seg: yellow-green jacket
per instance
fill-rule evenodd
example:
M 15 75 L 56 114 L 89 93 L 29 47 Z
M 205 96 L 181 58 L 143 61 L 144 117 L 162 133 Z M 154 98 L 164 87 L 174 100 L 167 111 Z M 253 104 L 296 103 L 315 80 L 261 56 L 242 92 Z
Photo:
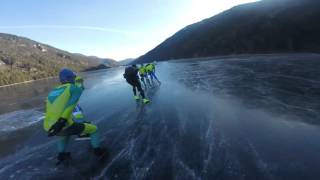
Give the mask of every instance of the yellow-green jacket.
M 47 132 L 53 124 L 56 123 L 59 118 L 62 118 L 67 119 L 68 126 L 69 125 L 73 124 L 72 117 L 72 113 L 74 109 L 78 102 L 83 90 L 82 88 L 73 84 L 68 83 L 58 86 L 51 91 L 48 96 L 46 102 L 46 110 L 44 122 L 44 128 Z
M 153 72 L 155 69 L 155 65 L 152 63 L 151 63 L 146 66 L 146 70 L 149 74 L 149 72 Z
M 140 75 L 144 75 L 146 72 L 146 67 L 145 66 L 141 66 L 139 69 L 139 73 Z

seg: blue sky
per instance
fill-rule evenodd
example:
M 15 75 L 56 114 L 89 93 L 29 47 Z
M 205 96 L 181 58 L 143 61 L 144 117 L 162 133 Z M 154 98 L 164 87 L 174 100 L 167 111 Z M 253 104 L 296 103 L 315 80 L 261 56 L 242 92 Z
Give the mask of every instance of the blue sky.
M 45 0 L 1 0 L 0 23 L 0 32 L 20 35 L 65 50 L 75 53 L 81 53 L 87 55 L 93 55 L 105 58 L 113 58 L 117 60 L 121 60 L 127 58 L 135 58 L 144 54 L 159 44 L 180 29 L 188 25 L 212 16 L 232 7 L 239 4 L 256 1 L 257 0 Z

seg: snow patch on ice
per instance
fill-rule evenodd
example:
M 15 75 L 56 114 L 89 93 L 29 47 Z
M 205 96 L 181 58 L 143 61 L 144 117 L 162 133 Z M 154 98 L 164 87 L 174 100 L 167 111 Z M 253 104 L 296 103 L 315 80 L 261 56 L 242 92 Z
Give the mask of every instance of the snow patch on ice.
M 28 127 L 40 121 L 44 118 L 44 113 L 40 111 L 33 109 L 31 110 L 22 110 L 8 113 L 0 115 L 0 133 L 6 133 L 18 130 L 24 128 Z

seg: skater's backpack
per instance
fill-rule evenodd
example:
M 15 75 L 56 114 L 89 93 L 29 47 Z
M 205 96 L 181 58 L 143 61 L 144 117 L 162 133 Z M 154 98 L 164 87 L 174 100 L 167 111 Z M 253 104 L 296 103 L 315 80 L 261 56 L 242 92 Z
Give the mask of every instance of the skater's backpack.
M 136 68 L 132 67 L 128 67 L 125 69 L 125 72 L 124 76 L 126 79 L 129 78 L 133 78 L 137 76 L 137 74 L 138 70 Z

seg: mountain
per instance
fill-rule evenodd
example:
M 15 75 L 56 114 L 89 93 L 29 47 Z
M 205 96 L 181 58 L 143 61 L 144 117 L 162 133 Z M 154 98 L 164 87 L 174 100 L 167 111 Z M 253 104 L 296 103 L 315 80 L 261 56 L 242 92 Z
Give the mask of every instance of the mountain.
M 97 66 L 91 67 L 84 70 L 85 71 L 92 71 L 106 69 L 110 68 L 110 67 L 104 64 L 100 64 Z
M 134 58 L 129 58 L 127 59 L 126 59 L 119 61 L 119 63 L 121 66 L 125 66 L 129 64 L 135 60 Z
M 107 58 L 103 58 L 105 59 L 99 59 L 100 61 L 100 65 L 94 67 L 88 68 L 84 71 L 90 71 L 97 70 L 106 69 L 111 67 L 115 67 L 121 65 L 118 62 L 113 59 Z M 98 58 L 96 57 L 91 57 L 94 58 Z
M 184 58 L 204 57 L 220 55 L 240 54 L 261 53 L 285 53 L 308 52 L 320 52 L 320 1 L 316 0 L 263 0 L 258 2 L 241 5 L 232 8 L 215 16 L 194 24 L 188 26 L 179 31 L 152 50 L 137 59 L 135 63 L 166 60 Z
M 104 66 L 110 67 L 119 66 L 119 64 L 116 60 L 109 58 L 103 58 L 105 59 L 101 59 L 101 64 L 106 65 Z
M 39 79 L 49 77 L 56 76 L 62 67 L 68 67 L 76 71 L 83 71 L 92 69 L 101 68 L 102 60 L 104 63 L 104 68 L 112 67 L 117 65 L 116 61 L 105 60 L 95 57 L 90 57 L 79 54 L 75 54 L 52 47 L 26 38 L 13 35 L 0 33 L 0 86 L 20 82 Z

